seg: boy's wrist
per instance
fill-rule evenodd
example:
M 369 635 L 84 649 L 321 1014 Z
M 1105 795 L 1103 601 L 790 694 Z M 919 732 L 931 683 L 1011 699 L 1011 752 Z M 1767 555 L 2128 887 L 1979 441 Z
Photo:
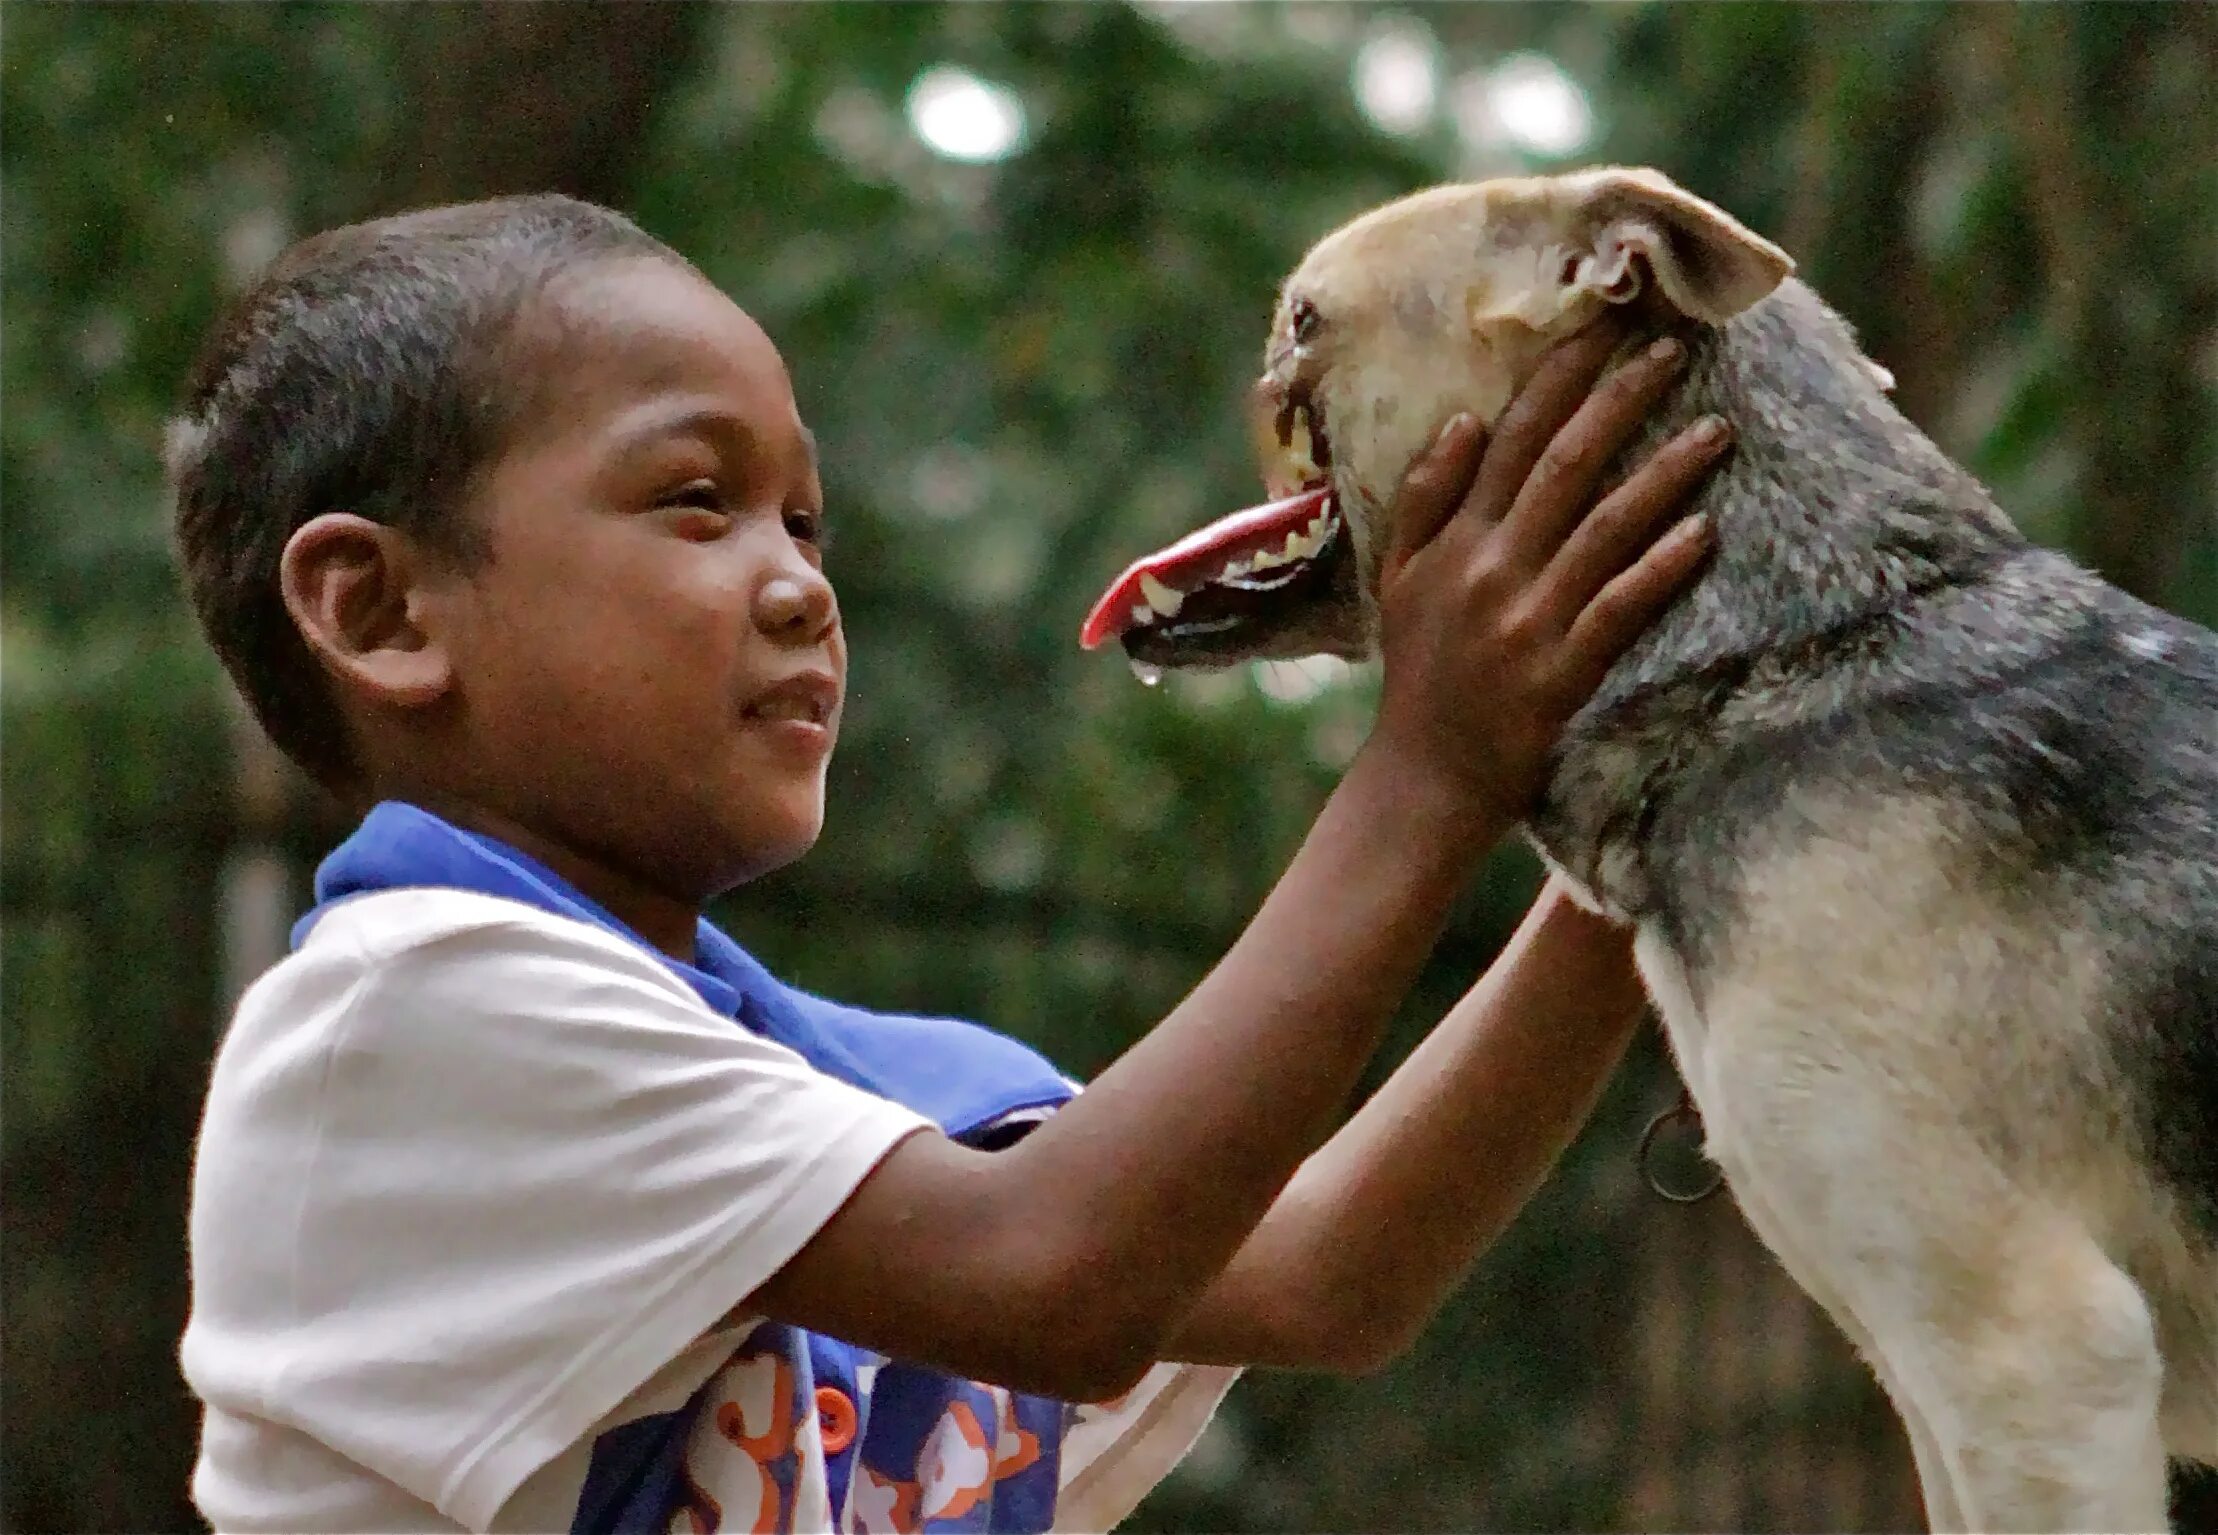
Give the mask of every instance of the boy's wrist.
M 1357 753 L 1342 781 L 1341 795 L 1357 799 L 1366 815 L 1379 819 L 1398 842 L 1416 851 L 1440 854 L 1467 867 L 1485 856 L 1500 839 L 1512 821 L 1474 790 L 1468 776 L 1453 773 L 1374 734 Z

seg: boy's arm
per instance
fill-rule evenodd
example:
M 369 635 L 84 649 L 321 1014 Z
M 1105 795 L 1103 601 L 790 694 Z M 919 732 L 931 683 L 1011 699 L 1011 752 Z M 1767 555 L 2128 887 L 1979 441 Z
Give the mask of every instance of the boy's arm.
M 1237 945 L 1170 1015 L 1072 1102 L 1009 1150 L 979 1154 L 931 1133 L 896 1145 L 835 1216 L 743 1307 L 905 1358 L 1072 1400 L 1102 1400 L 1127 1390 L 1161 1353 L 1169 1329 L 1238 1249 L 1314 1142 L 1312 1130 L 1346 1095 L 1426 954 L 1469 867 L 1501 829 L 1464 812 L 1451 796 L 1381 754 L 1358 757 L 1291 865 Z
M 1346 1126 L 1310 1159 L 1170 1341 L 1169 1357 L 1196 1362 L 1247 1363 L 1362 1371 L 1380 1367 L 1403 1351 L 1524 1204 L 1584 1121 L 1643 1012 L 1643 992 L 1631 961 L 1629 934 L 1574 904 L 1559 881 L 1551 881 L 1499 959 Z
M 743 1307 L 894 1355 L 1073 1400 L 1100 1400 L 1135 1382 L 1261 1221 L 1346 1095 L 1435 939 L 1447 907 L 1473 865 L 1537 795 L 1554 738 L 1619 653 L 1673 596 L 1703 551 L 1698 536 L 1666 536 L 1635 561 L 1657 520 L 1679 509 L 1721 444 L 1682 438 L 1581 520 L 1604 468 L 1677 374 L 1678 354 L 1643 357 L 1603 384 L 1559 435 L 1620 337 L 1600 326 L 1566 346 L 1531 389 L 1524 428 L 1511 418 L 1483 463 L 1472 464 L 1483 433 L 1467 419 L 1452 427 L 1403 484 L 1380 592 L 1385 679 L 1375 731 L 1247 932 L 1186 1000 L 1075 1101 L 1009 1151 L 979 1154 L 927 1133 L 902 1140 L 817 1234 Z

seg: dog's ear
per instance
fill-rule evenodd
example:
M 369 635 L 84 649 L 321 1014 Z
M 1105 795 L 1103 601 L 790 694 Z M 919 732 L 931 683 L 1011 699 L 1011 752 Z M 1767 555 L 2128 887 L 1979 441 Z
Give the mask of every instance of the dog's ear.
M 1609 168 L 1563 177 L 1559 209 L 1568 252 L 1561 275 L 1569 287 L 1617 304 L 1634 301 L 1651 280 L 1671 304 L 1689 318 L 1720 325 L 1770 294 L 1795 268 L 1789 255 L 1721 210 L 1649 169 Z

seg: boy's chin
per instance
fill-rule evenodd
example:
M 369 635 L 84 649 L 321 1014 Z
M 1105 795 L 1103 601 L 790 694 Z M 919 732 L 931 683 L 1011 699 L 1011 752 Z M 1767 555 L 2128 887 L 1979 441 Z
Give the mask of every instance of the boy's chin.
M 752 817 L 748 826 L 734 829 L 737 834 L 732 838 L 732 856 L 728 861 L 729 872 L 721 882 L 721 893 L 778 871 L 802 858 L 816 843 L 823 827 L 823 809 L 820 801 L 811 809 L 797 806 L 794 814 L 776 819 Z

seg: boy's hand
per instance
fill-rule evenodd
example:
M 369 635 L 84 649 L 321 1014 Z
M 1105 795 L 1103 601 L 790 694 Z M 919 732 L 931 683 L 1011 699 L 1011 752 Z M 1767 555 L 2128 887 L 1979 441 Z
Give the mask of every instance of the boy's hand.
M 1547 760 L 1563 727 L 1592 694 L 1614 662 L 1677 594 L 1710 546 L 1707 523 L 1687 518 L 1657 540 L 1655 531 L 1682 511 L 1731 440 L 1724 423 L 1712 417 L 1681 432 L 1599 502 L 1594 491 L 1605 469 L 1677 379 L 1685 359 L 1681 343 L 1662 340 L 1595 385 L 1624 332 L 1607 319 L 1554 348 L 1503 415 L 1491 443 L 1475 418 L 1459 416 L 1412 468 L 1397 492 L 1379 586 L 1384 677 L 1374 741 L 1411 757 L 1504 825 L 1525 817 L 1544 787 Z

